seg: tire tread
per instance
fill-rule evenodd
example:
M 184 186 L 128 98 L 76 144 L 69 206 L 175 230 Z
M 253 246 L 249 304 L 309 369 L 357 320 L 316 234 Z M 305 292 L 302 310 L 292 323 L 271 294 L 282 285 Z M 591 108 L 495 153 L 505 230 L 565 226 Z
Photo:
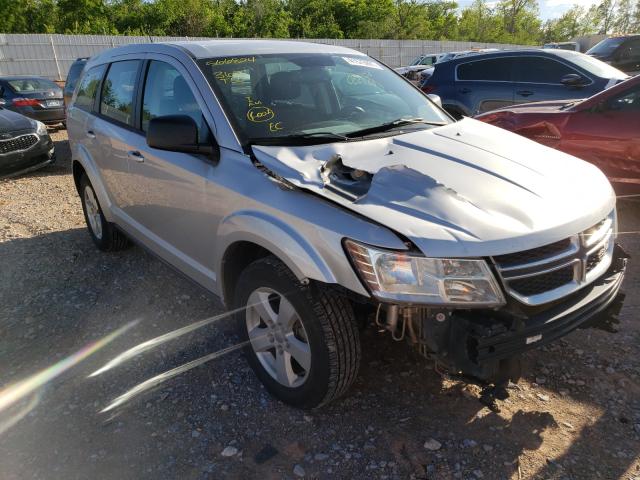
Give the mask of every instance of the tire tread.
M 268 256 L 256 261 L 252 265 L 260 263 L 275 271 L 277 275 L 288 277 L 290 281 L 299 286 L 302 293 L 311 306 L 321 325 L 324 334 L 329 356 L 329 384 L 325 396 L 312 408 L 318 408 L 342 396 L 354 382 L 357 376 L 361 359 L 361 348 L 357 323 L 351 304 L 345 297 L 338 295 L 322 284 L 313 281 L 308 284 L 302 284 L 285 264 L 274 256 Z

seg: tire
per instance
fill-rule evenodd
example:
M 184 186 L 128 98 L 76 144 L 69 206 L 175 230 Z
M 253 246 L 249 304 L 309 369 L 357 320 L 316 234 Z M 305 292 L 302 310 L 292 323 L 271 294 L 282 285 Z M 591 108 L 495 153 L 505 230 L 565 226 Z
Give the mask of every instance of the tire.
M 103 251 L 117 251 L 129 247 L 129 241 L 126 236 L 122 233 L 111 223 L 106 220 L 104 216 L 96 195 L 90 182 L 86 175 L 82 175 L 80 182 L 80 196 L 85 219 L 89 233 L 93 241 L 98 248 Z
M 346 392 L 357 376 L 361 355 L 358 329 L 352 308 L 347 299 L 332 293 L 321 286 L 313 283 L 303 285 L 282 262 L 272 255 L 253 262 L 241 274 L 235 287 L 233 307 L 236 311 L 236 324 L 241 340 L 250 342 L 244 349 L 247 360 L 259 379 L 273 396 L 290 405 L 306 409 L 318 407 L 335 399 Z

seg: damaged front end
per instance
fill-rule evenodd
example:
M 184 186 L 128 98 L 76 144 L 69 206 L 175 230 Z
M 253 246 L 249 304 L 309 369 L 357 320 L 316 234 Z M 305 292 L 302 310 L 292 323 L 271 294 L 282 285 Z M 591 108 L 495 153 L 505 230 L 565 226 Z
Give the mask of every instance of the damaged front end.
M 395 340 L 407 340 L 424 356 L 434 360 L 439 370 L 476 379 L 486 384 L 502 385 L 519 377 L 519 358 L 523 352 L 559 338 L 574 330 L 617 315 L 624 295 L 618 293 L 624 276 L 627 256 L 615 242 L 617 229 L 614 193 L 602 173 L 588 164 L 528 141 L 504 132 L 496 139 L 496 131 L 470 119 L 436 129 L 359 142 L 296 147 L 253 146 L 258 161 L 294 186 L 322 197 L 394 232 L 406 247 L 401 251 L 370 244 L 365 230 L 359 238 L 343 238 L 344 253 L 377 307 L 376 323 L 390 332 Z M 579 175 L 580 183 L 565 180 Z
M 497 309 L 452 309 L 432 308 L 409 305 L 381 305 L 378 317 L 378 324 L 391 332 L 394 339 L 407 341 L 417 348 L 422 355 L 435 361 L 438 368 L 452 374 L 468 376 L 483 382 L 497 384 L 516 380 L 519 375 L 517 360 L 522 353 L 561 338 L 577 328 L 607 328 L 616 318 L 622 306 L 624 296 L 620 289 L 624 277 L 628 255 L 617 244 L 614 249 L 612 263 L 604 274 L 591 284 L 564 298 L 543 306 L 529 307 L 511 299 L 504 308 Z

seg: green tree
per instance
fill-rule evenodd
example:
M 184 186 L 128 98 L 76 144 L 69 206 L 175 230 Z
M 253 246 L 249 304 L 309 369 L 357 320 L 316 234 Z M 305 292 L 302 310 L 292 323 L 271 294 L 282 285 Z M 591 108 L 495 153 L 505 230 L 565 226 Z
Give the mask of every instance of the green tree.
M 640 0 L 636 0 L 635 5 L 632 16 L 632 21 L 630 27 L 631 32 L 640 32 Z
M 481 42 L 495 42 L 500 35 L 501 27 L 499 17 L 495 14 L 493 9 L 488 6 L 485 0 L 474 0 L 474 2 L 462 11 L 458 24 L 459 39 L 463 40 Z
M 596 16 L 596 22 L 599 28 L 598 33 L 607 35 L 606 34 L 610 33 L 614 24 L 617 4 L 615 0 L 604 0 L 599 4 L 598 4 L 595 10 Z
M 234 13 L 232 21 L 233 25 L 234 36 L 245 37 L 278 38 L 285 38 L 289 37 L 289 28 L 292 22 L 291 15 L 285 8 L 285 4 L 283 0 L 240 0 L 239 7 Z
M 336 20 L 336 2 L 332 0 L 290 0 L 288 6 L 292 20 L 290 31 L 292 37 L 309 38 L 343 38 L 344 35 L 339 24 Z
M 566 12 L 560 18 L 549 20 L 545 23 L 541 33 L 541 43 L 554 42 L 569 41 L 582 34 L 583 27 L 582 23 L 585 15 L 585 10 L 581 7 L 576 5 Z
M 108 15 L 108 8 L 103 0 L 57 0 L 58 12 L 58 23 L 56 29 L 58 33 L 85 34 L 105 34 L 118 33 Z
M 633 24 L 633 11 L 634 9 L 631 0 L 619 0 L 617 8 L 613 21 L 613 30 L 617 33 L 631 33 Z

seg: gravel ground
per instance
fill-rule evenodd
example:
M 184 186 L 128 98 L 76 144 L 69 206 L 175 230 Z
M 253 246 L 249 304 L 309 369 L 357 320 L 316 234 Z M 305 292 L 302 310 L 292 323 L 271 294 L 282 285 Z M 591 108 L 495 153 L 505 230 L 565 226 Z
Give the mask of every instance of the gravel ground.
M 632 259 L 625 284 L 627 300 L 614 331 L 578 330 L 559 342 L 525 356 L 525 376 L 495 414 L 479 403 L 477 387 L 441 377 L 405 347 L 370 329 L 363 334 L 364 359 L 359 379 L 348 396 L 322 409 L 304 413 L 274 401 L 263 389 L 236 350 L 199 365 L 188 363 L 237 343 L 226 316 L 189 331 L 179 331 L 169 340 L 151 342 L 112 368 L 98 370 L 118 355 L 157 337 L 223 313 L 220 302 L 138 247 L 110 255 L 96 251 L 87 233 L 71 175 L 66 131 L 54 132 L 59 161 L 52 167 L 0 183 L 0 388 L 37 374 L 50 381 L 0 413 L 0 479 L 39 479 L 275 478 L 582 479 L 640 479 L 640 325 L 638 321 L 640 269 Z M 640 203 L 620 201 L 621 232 L 640 230 Z M 632 255 L 640 258 L 640 236 L 626 233 L 620 240 Z M 101 348 L 92 343 L 127 325 L 131 328 Z M 82 360 L 63 372 L 75 360 Z

